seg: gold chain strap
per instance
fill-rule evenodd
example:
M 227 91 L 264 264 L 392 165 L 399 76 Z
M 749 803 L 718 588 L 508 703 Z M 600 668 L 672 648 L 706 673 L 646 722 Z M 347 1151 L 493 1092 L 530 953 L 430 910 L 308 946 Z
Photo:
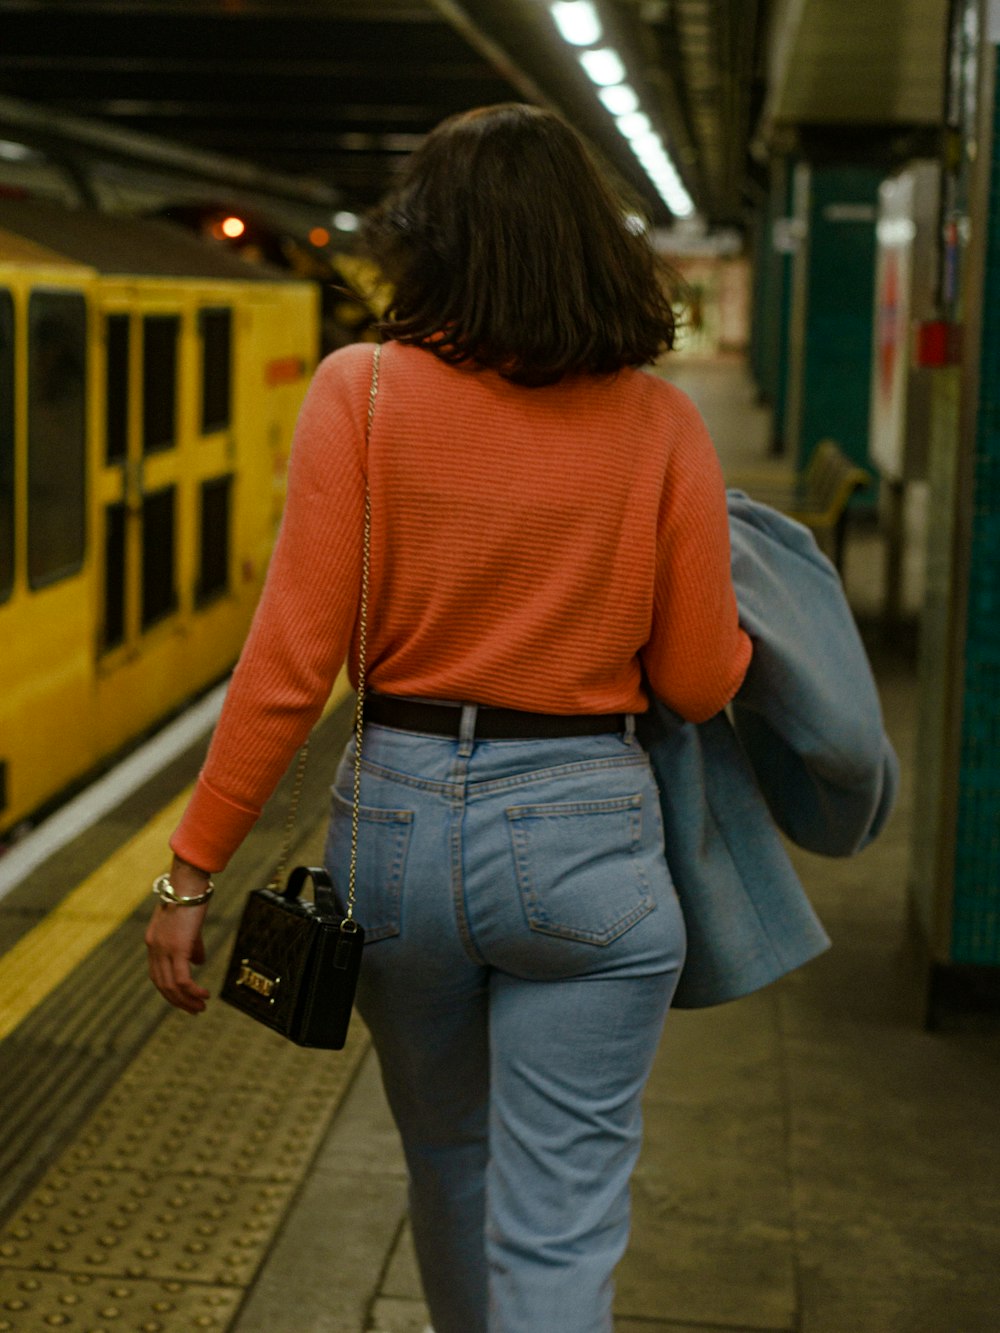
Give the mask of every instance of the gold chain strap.
M 371 511 L 370 494 L 366 478 L 365 490 L 361 601 L 359 627 L 359 658 L 355 718 L 355 757 L 348 897 L 345 920 L 352 920 L 356 894 L 356 874 L 360 800 L 360 785 L 366 670 L 367 612 L 370 571 L 370 539 Z M 308 736 L 299 753 L 279 860 L 267 887 L 280 891 L 289 858 L 309 750 Z M 366 429 L 366 447 L 370 436 L 377 392 L 381 347 L 377 345 L 374 350 Z
M 299 803 L 308 756 L 309 740 L 308 736 L 299 753 L 288 812 L 286 816 L 281 853 L 268 887 L 275 891 L 280 891 L 290 854 Z
M 366 654 L 368 597 L 369 593 L 371 508 L 370 492 L 366 478 L 365 492 L 361 600 L 359 622 L 359 651 L 355 717 L 355 747 L 350 859 L 346 920 L 352 920 L 356 891 L 357 854 L 360 808 L 361 766 L 364 729 L 363 719 L 366 687 Z M 366 441 L 370 441 L 371 431 L 378 386 L 379 365 L 381 348 L 377 345 L 374 350 L 367 417 Z

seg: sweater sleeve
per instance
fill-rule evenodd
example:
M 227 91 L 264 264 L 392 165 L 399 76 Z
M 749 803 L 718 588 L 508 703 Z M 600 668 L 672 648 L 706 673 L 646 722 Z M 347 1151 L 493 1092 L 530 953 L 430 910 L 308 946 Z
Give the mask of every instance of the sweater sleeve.
M 317 370 L 299 416 L 291 449 L 285 510 L 261 598 L 229 689 L 202 772 L 170 846 L 178 856 L 207 871 L 222 870 L 249 830 L 320 713 L 349 648 L 360 598 L 364 488 L 365 414 L 371 350 L 356 345 L 327 358 Z
M 679 422 L 677 437 L 670 451 L 658 518 L 655 584 L 651 636 L 641 656 L 655 695 L 688 721 L 701 722 L 717 714 L 739 689 L 752 655 L 752 643 L 739 625 L 736 600 L 731 577 L 729 532 L 724 481 L 712 441 L 696 407 L 675 389 Z

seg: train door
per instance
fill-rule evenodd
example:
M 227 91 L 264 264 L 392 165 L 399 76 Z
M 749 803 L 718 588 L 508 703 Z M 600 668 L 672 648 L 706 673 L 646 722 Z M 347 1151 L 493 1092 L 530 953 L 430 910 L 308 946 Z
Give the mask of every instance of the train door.
M 92 663 L 88 653 L 93 568 L 87 469 L 93 386 L 89 354 L 90 331 L 89 278 L 82 275 L 78 283 L 55 268 L 0 286 L 0 627 L 4 648 L 0 687 L 0 819 L 6 824 L 40 807 L 86 765 L 91 752 L 94 722 L 91 708 Z
M 237 654 L 248 619 L 241 601 L 233 596 L 233 498 L 237 468 L 233 417 L 236 307 L 230 292 L 184 281 L 150 282 L 106 286 L 101 306 L 105 413 L 99 470 L 99 528 L 103 561 L 98 614 L 98 674 L 102 735 L 109 746 L 134 735 L 224 672 Z
M 105 353 L 105 425 L 99 482 L 104 556 L 104 572 L 98 648 L 108 667 L 122 654 L 136 653 L 144 637 L 164 624 L 178 610 L 177 551 L 179 501 L 179 381 L 182 317 L 180 309 L 117 308 L 112 304 L 103 310 L 103 337 Z

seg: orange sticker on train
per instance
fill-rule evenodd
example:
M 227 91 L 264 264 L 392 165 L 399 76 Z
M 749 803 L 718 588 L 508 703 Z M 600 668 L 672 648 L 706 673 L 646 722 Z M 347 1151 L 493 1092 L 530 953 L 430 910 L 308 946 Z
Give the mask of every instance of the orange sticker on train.
M 294 382 L 302 378 L 306 370 L 305 362 L 301 358 L 293 357 L 285 357 L 271 360 L 265 364 L 265 381 L 270 387 Z

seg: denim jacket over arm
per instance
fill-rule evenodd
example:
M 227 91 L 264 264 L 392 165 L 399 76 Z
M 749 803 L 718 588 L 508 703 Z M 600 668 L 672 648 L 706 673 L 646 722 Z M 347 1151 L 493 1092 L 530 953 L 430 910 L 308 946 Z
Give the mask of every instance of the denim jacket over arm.
M 754 641 L 754 657 L 730 711 L 699 725 L 685 722 L 656 700 L 641 727 L 660 789 L 667 857 L 688 929 L 688 955 L 674 1002 L 676 1007 L 705 1007 L 751 993 L 825 951 L 830 942 L 808 900 L 783 845 L 779 830 L 797 845 L 819 854 L 847 857 L 875 838 L 891 811 L 898 784 L 898 762 L 885 732 L 874 679 L 839 577 L 806 528 L 733 490 L 728 495 L 734 582 L 742 625 Z

